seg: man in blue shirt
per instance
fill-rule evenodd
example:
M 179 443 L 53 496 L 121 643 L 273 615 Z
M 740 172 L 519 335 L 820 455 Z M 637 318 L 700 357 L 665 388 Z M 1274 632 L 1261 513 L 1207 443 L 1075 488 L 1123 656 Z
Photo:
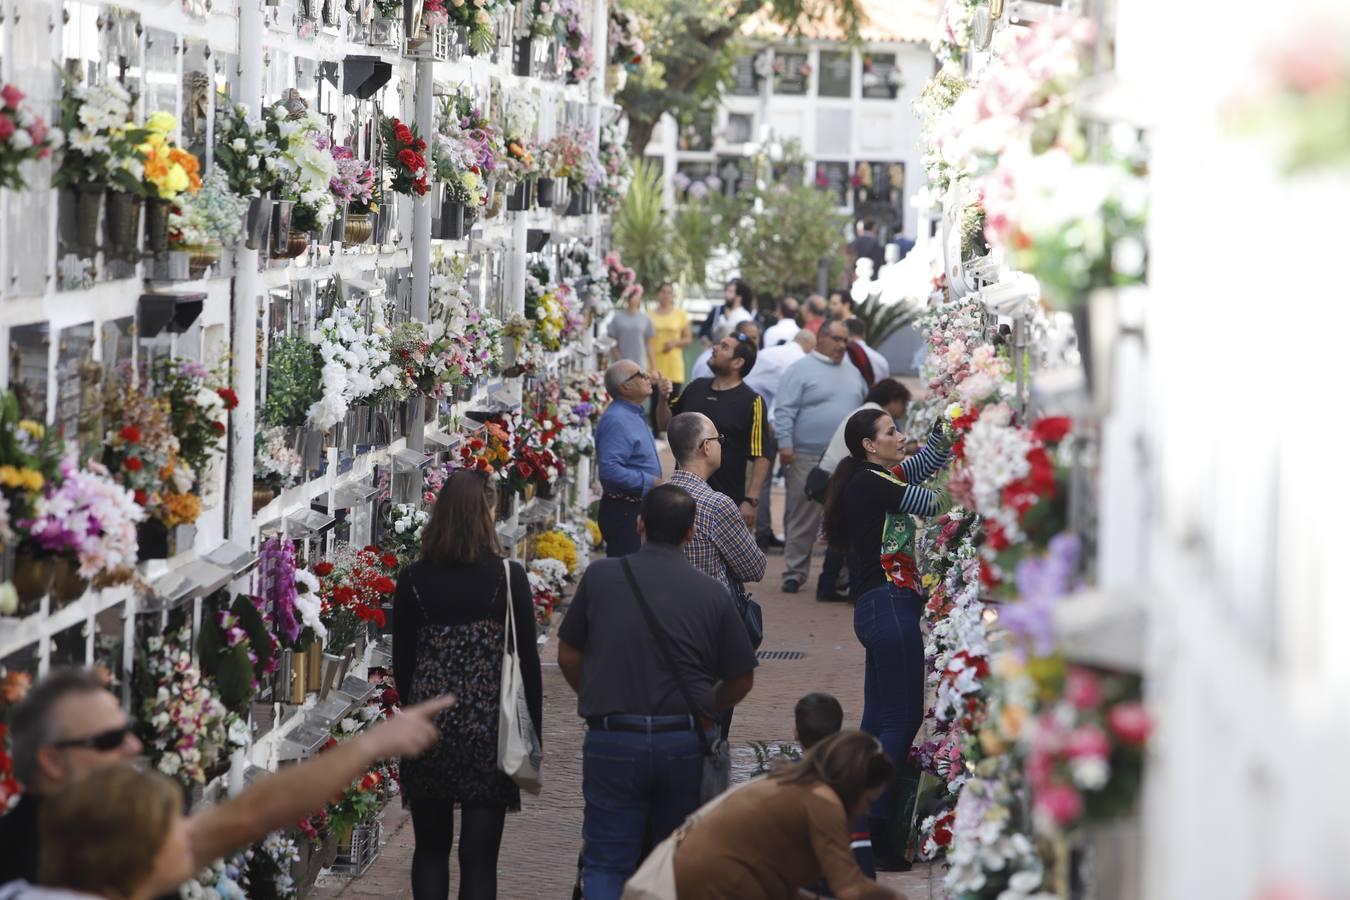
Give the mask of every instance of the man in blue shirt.
M 605 370 L 605 386 L 613 401 L 597 423 L 595 437 L 599 479 L 603 490 L 598 513 L 598 522 L 609 557 L 620 557 L 641 549 L 641 541 L 636 528 L 642 497 L 661 480 L 662 470 L 653 437 L 643 411 L 646 400 L 656 392 L 657 416 L 668 416 L 669 383 L 657 376 L 649 375 L 633 360 L 620 360 Z

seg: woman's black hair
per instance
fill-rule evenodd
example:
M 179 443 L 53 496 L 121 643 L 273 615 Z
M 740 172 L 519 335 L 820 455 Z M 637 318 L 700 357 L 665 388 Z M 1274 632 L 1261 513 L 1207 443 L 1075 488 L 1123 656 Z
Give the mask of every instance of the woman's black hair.
M 877 438 L 877 421 L 891 418 L 884 410 L 864 409 L 856 412 L 847 420 L 844 433 L 845 445 L 850 454 L 839 462 L 829 482 L 823 517 L 823 531 L 830 549 L 843 552 L 848 551 L 847 514 L 843 507 L 843 493 L 848 483 L 866 460 L 866 451 L 861 444 L 863 440 Z

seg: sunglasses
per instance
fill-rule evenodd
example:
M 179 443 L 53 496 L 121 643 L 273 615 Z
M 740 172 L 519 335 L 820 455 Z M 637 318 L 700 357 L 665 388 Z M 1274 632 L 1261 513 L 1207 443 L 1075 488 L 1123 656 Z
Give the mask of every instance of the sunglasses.
M 122 746 L 133 727 L 130 722 L 120 727 L 82 738 L 69 739 L 53 742 L 52 746 L 61 749 L 83 748 L 103 752 L 109 752 Z

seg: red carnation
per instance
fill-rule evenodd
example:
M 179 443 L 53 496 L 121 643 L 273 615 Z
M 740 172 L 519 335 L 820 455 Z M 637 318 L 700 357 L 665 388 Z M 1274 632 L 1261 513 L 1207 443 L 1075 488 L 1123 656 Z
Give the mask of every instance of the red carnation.
M 417 157 L 415 153 L 409 149 L 404 149 L 399 152 L 397 156 L 400 163 L 409 168 L 414 168 Z
M 133 472 L 138 472 L 142 470 L 143 464 L 139 458 L 133 457 L 128 457 L 123 464 L 126 469 Z
M 476 462 L 476 467 L 481 471 L 493 472 L 493 469 L 489 462 L 484 458 L 479 457 Z
M 137 443 L 141 441 L 142 436 L 140 431 L 135 425 L 129 425 L 122 428 L 118 435 L 124 442 L 131 443 Z
M 384 554 L 381 558 L 381 562 L 388 568 L 396 568 L 398 565 L 398 558 L 393 554 Z
M 391 594 L 395 592 L 396 588 L 396 583 L 391 579 L 385 576 L 381 576 L 376 578 L 371 582 L 371 586 L 377 591 L 382 594 Z
M 419 139 L 415 139 L 413 143 L 414 148 L 417 152 L 421 153 L 425 151 L 427 145 L 424 140 Z
M 1068 417 L 1059 416 L 1042 418 L 1033 425 L 1033 433 L 1036 438 L 1045 443 L 1057 443 L 1065 438 L 1072 429 L 1072 420 Z
M 404 144 L 411 144 L 414 140 L 413 135 L 409 127 L 401 123 L 397 119 L 393 120 L 394 128 L 394 132 L 397 138 Z
M 211 423 L 212 430 L 219 435 L 224 435 L 226 431 L 224 423 L 217 421 Z
M 469 441 L 468 447 L 472 451 L 478 451 L 484 448 L 485 444 L 480 438 L 474 438 Z
M 335 587 L 333 591 L 333 599 L 337 602 L 344 605 L 351 603 L 356 597 L 355 591 L 346 585 Z
M 225 387 L 217 390 L 217 393 L 225 403 L 227 410 L 232 410 L 239 405 L 239 400 L 235 391 L 231 388 Z
M 314 573 L 320 577 L 325 577 L 332 573 L 334 569 L 334 565 L 330 562 L 325 561 L 317 564 L 314 568 Z
M 376 554 L 381 553 L 380 548 L 374 545 L 367 545 L 363 547 L 361 552 L 365 553 Z
M 533 469 L 530 464 L 522 460 L 517 462 L 515 466 L 517 473 L 522 477 L 527 479 L 530 478 L 533 473 Z
M 144 506 L 148 503 L 148 498 L 145 492 L 142 490 L 136 489 L 133 495 L 134 501 L 139 505 Z

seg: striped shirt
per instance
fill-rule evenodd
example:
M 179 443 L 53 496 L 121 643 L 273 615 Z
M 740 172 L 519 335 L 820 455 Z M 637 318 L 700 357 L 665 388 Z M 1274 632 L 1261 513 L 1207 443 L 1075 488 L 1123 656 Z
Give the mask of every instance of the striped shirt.
M 767 560 L 741 516 L 737 504 L 728 497 L 714 490 L 700 477 L 685 470 L 676 470 L 668 482 L 686 490 L 694 499 L 697 507 L 693 537 L 684 545 L 685 554 L 692 565 L 731 588 L 734 583 L 757 582 L 763 578 Z

